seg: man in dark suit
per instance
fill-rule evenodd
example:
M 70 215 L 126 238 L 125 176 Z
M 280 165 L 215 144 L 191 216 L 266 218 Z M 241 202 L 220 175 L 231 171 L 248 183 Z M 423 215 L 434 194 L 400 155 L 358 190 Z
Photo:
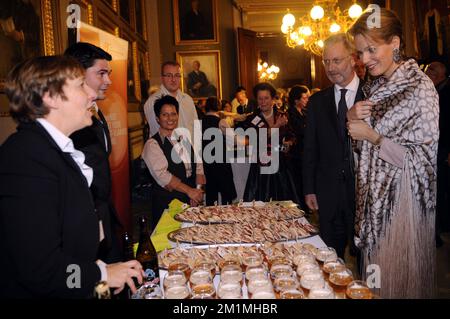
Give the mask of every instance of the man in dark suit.
M 323 56 L 323 62 L 327 76 L 334 85 L 315 94 L 309 99 L 304 144 L 303 184 L 306 205 L 311 209 L 319 211 L 320 235 L 327 245 L 335 248 L 340 257 L 344 257 L 345 249 L 347 242 L 353 239 L 355 200 L 355 185 L 353 161 L 353 152 L 346 128 L 346 112 L 355 102 L 363 99 L 360 80 L 354 70 L 355 60 L 354 62 L 352 44 L 344 34 L 338 34 L 332 36 L 325 41 Z
M 120 225 L 111 196 L 111 176 L 109 162 L 109 158 L 112 148 L 111 140 L 107 122 L 101 110 L 95 104 L 95 111 L 93 112 L 92 125 L 87 127 L 72 134 L 71 137 L 76 148 L 84 153 L 86 157 L 86 162 L 94 171 L 94 177 L 91 189 L 94 198 L 96 210 L 101 220 L 105 236 L 101 243 L 99 251 L 99 258 L 107 262 L 116 262 L 122 260 L 121 251 L 118 243 L 116 231 Z M 93 89 L 97 94 L 97 100 L 103 100 L 107 90 L 111 84 L 110 76 L 111 70 L 109 63 L 112 59 L 111 55 L 100 48 L 89 43 L 79 42 L 69 47 L 64 54 L 74 57 L 82 64 L 86 71 L 85 77 L 87 85 Z

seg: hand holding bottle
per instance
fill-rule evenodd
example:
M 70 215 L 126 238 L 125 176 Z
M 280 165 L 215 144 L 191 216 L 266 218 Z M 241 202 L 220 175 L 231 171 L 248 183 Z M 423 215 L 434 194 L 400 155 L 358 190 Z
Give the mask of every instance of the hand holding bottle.
M 109 287 L 114 288 L 118 288 L 114 290 L 114 294 L 120 293 L 124 288 L 126 283 L 134 294 L 137 290 L 133 281 L 133 277 L 136 278 L 139 284 L 142 284 L 144 275 L 144 272 L 141 264 L 136 260 L 131 260 L 131 261 L 119 263 L 110 264 L 106 266 L 107 272 L 107 282 Z

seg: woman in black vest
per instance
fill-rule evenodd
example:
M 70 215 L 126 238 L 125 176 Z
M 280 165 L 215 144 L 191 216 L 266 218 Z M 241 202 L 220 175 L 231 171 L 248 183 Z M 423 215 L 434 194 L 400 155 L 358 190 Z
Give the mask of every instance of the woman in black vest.
M 194 153 L 191 146 L 174 132 L 178 125 L 178 115 L 179 105 L 176 99 L 171 96 L 164 96 L 154 102 L 154 108 L 156 119 L 160 126 L 159 132 L 149 139 L 145 144 L 142 156 L 152 176 L 156 182 L 153 187 L 152 192 L 152 224 L 156 225 L 163 212 L 168 206 L 173 199 L 177 199 L 192 206 L 196 206 L 203 201 L 203 194 L 202 190 L 196 188 L 196 185 L 200 185 L 205 183 L 202 164 L 198 163 L 194 160 Z
M 233 178 L 233 174 L 231 164 L 226 160 L 227 156 L 226 137 L 225 139 L 226 130 L 229 126 L 225 119 L 220 120 L 219 113 L 219 100 L 215 97 L 209 97 L 206 102 L 205 108 L 206 114 L 202 121 L 202 125 L 203 141 L 202 139 L 204 169 L 207 182 L 205 186 L 206 194 L 206 204 L 210 206 L 214 204 L 218 199 L 218 195 L 220 192 L 222 204 L 231 204 L 233 200 L 237 197 Z M 205 133 L 207 130 L 212 133 L 211 139 Z M 222 152 L 222 154 L 216 154 L 216 152 Z M 211 143 L 215 144 L 213 148 Z

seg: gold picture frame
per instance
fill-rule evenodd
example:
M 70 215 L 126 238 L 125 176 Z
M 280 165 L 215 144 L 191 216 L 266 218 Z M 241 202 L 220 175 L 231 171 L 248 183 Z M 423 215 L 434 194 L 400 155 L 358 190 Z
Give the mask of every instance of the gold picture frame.
M 217 0 L 173 0 L 173 9 L 175 41 L 175 45 L 208 44 L 219 44 L 218 19 L 218 4 Z M 199 6 L 194 9 L 194 6 Z
M 194 100 L 203 99 L 212 96 L 216 96 L 220 100 L 222 96 L 222 88 L 221 69 L 220 54 L 220 50 L 207 50 L 205 51 L 180 51 L 176 53 L 176 61 L 180 64 L 182 71 L 181 87 L 182 91 L 190 95 Z M 200 87 L 196 87 L 194 82 L 198 81 L 198 79 L 204 78 L 205 75 L 208 83 L 207 85 L 201 80 L 202 84 Z M 198 61 L 200 65 L 197 75 L 193 74 L 194 70 L 194 61 Z M 204 72 L 204 76 L 200 74 Z
M 138 64 L 138 44 L 129 33 L 122 30 L 119 38 L 126 40 L 129 44 L 128 48 L 127 71 L 127 88 L 128 106 L 137 105 L 141 102 L 142 98 L 141 96 L 140 79 Z
M 118 0 L 101 0 L 116 13 L 118 12 Z
M 5 79 L 9 71 L 13 66 L 27 58 L 42 55 L 53 55 L 56 53 L 55 38 L 56 34 L 55 25 L 59 20 L 57 14 L 58 3 L 54 0 L 32 0 L 28 2 L 23 7 L 24 12 L 12 10 L 11 8 L 19 2 L 15 0 L 10 1 L 3 1 L 0 6 L 3 15 L 7 14 L 7 10 L 1 6 L 8 5 L 12 15 L 0 20 L 0 46 L 2 49 L 2 58 L 0 61 L 0 93 L 4 92 Z M 22 27 L 19 19 L 26 20 L 26 26 Z M 27 39 L 31 39 L 31 43 L 26 41 Z
M 146 4 L 144 0 L 135 0 L 135 11 L 136 15 L 135 20 L 136 28 L 136 32 L 143 37 L 143 38 L 146 42 L 148 40 L 147 29 L 146 7 Z

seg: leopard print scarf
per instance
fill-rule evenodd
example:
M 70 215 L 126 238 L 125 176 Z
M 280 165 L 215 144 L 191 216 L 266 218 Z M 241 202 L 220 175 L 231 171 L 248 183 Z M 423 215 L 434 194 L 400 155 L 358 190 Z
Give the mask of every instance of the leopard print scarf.
M 420 210 L 424 214 L 435 214 L 437 144 L 439 136 L 438 122 L 439 114 L 438 95 L 431 80 L 419 69 L 415 61 L 411 59 L 399 66 L 392 76 L 388 79 L 381 77 L 372 82 L 366 84 L 364 89 L 367 99 L 375 103 L 371 117 L 367 120 L 370 126 L 380 134 L 405 147 L 406 151 L 403 168 L 399 168 L 379 158 L 379 149 L 366 140 L 362 144 L 357 177 L 356 215 L 355 222 L 355 242 L 358 247 L 366 249 L 370 253 L 386 230 L 390 222 L 392 215 L 398 211 L 400 192 L 410 192 L 418 205 Z M 399 189 L 403 170 L 408 170 L 411 182 L 411 189 Z

